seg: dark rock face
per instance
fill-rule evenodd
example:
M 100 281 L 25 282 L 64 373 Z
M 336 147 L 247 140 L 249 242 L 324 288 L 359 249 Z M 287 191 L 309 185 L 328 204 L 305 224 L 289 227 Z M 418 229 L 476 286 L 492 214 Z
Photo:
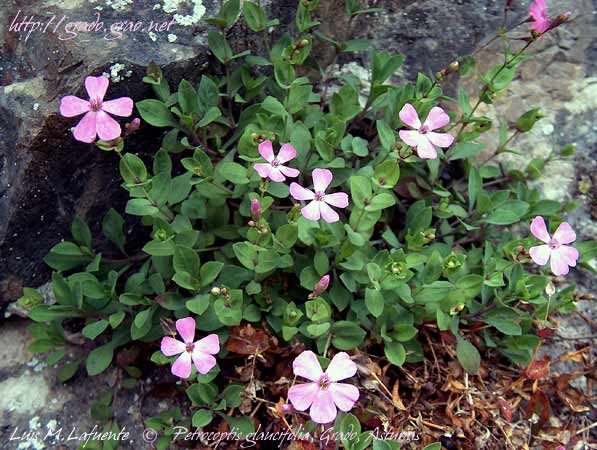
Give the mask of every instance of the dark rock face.
M 107 97 L 131 96 L 135 101 L 152 96 L 150 88 L 141 82 L 145 66 L 152 60 L 161 65 L 174 86 L 183 77 L 195 80 L 208 62 L 205 18 L 217 13 L 218 0 L 179 0 L 178 7 L 168 8 L 177 1 L 84 0 L 8 0 L 0 11 L 0 35 L 2 39 L 0 70 L 0 305 L 18 297 L 23 285 L 37 286 L 46 281 L 49 272 L 41 260 L 50 247 L 68 235 L 70 223 L 76 213 L 83 216 L 95 232 L 109 206 L 122 210 L 125 202 L 115 156 L 74 140 L 69 130 L 78 120 L 62 118 L 58 113 L 59 100 L 65 94 L 84 96 L 83 81 L 86 75 L 108 73 L 112 79 Z M 443 68 L 458 56 L 471 52 L 495 33 L 503 17 L 503 0 L 367 0 L 366 7 L 383 7 L 387 12 L 359 17 L 353 24 L 353 38 L 371 38 L 374 48 L 404 53 L 407 57 L 405 66 L 395 76 L 396 80 L 413 79 L 418 71 L 429 73 Z M 593 99 L 594 84 L 589 81 L 595 65 L 594 6 L 591 0 L 554 0 L 547 3 L 554 14 L 571 9 L 577 20 L 564 31 L 554 35 L 560 46 L 542 55 L 549 61 L 543 66 L 529 66 L 524 84 L 514 86 L 507 106 L 514 112 L 524 105 L 527 85 L 536 98 L 540 93 L 532 88 L 534 75 L 541 78 L 541 85 L 576 86 Z M 539 103 L 551 109 L 552 119 L 567 117 L 565 130 L 588 144 L 596 131 L 575 127 L 591 116 L 591 110 L 577 105 L 582 99 L 570 92 L 569 98 L 543 98 Z M 111 39 L 118 33 L 80 32 L 74 37 L 65 30 L 66 23 L 78 20 L 103 22 L 106 29 L 123 20 L 141 21 L 143 27 L 165 24 L 162 32 L 124 31 L 121 39 Z M 347 39 L 347 22 L 344 11 L 344 0 L 321 0 L 317 13 L 325 34 L 341 39 Z M 159 130 L 147 129 L 127 141 L 127 150 L 144 155 L 155 151 L 159 144 Z M 281 19 L 279 34 L 294 20 L 295 0 L 274 0 L 265 2 L 270 16 Z M 236 25 L 230 37 L 236 48 L 259 50 L 261 42 L 242 25 Z M 523 20 L 527 15 L 529 0 L 515 0 L 510 15 L 510 24 Z M 342 55 L 336 62 L 343 64 L 352 62 L 367 68 L 369 56 L 364 52 L 356 55 Z M 45 32 L 28 30 L 18 23 L 33 15 L 33 21 L 52 24 Z M 322 65 L 331 64 L 333 56 L 329 48 L 314 49 Z M 479 56 L 481 60 L 494 60 L 501 50 L 495 48 Z M 591 161 L 595 158 L 588 145 L 581 153 Z M 573 167 L 566 175 L 572 181 L 576 176 Z M 540 136 L 544 141 L 551 140 L 551 132 Z M 60 22 L 57 32 L 50 32 Z

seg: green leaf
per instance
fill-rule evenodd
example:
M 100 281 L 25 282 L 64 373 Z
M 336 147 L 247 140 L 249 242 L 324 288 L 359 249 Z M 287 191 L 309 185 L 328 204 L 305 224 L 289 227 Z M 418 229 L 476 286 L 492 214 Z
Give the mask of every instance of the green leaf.
M 529 208 L 529 204 L 522 201 L 515 200 L 507 202 L 505 205 L 499 207 L 486 218 L 485 222 L 496 225 L 509 225 L 518 222 L 527 212 Z
M 384 149 L 388 151 L 395 147 L 396 143 L 396 137 L 394 132 L 385 121 L 379 119 L 376 123 L 378 136 L 380 137 L 380 141 Z
M 200 278 L 202 286 L 206 286 L 213 282 L 217 278 L 221 271 L 224 265 L 222 262 L 211 261 L 201 266 L 200 274 Z
M 384 352 L 388 360 L 393 364 L 397 366 L 402 366 L 406 360 L 406 352 L 404 347 L 401 343 L 397 342 L 389 342 L 385 341 Z
M 102 230 L 105 236 L 112 242 L 122 251 L 124 251 L 125 237 L 123 229 L 123 226 L 125 222 L 124 220 L 118 212 L 111 207 L 104 217 L 102 223 Z
M 186 272 L 193 276 L 197 276 L 199 272 L 200 264 L 199 256 L 196 251 L 190 248 L 178 245 L 174 249 L 173 267 L 176 272 Z
M 63 383 L 69 380 L 75 375 L 81 364 L 81 360 L 76 360 L 62 366 L 62 367 L 58 373 L 58 377 L 59 381 Z
M 210 411 L 205 409 L 201 409 L 194 413 L 192 419 L 192 423 L 193 427 L 197 427 L 201 428 L 207 425 L 212 421 L 213 417 L 213 413 Z
M 104 331 L 105 331 L 109 324 L 107 320 L 98 320 L 100 321 L 93 322 L 85 326 L 82 331 L 82 334 L 89 339 L 94 340 L 98 336 Z
M 186 80 L 184 79 L 180 81 L 178 89 L 178 101 L 182 109 L 183 113 L 189 115 L 197 112 L 198 106 L 198 100 L 197 93 L 194 87 Z
M 86 368 L 89 375 L 93 376 L 97 375 L 105 370 L 109 366 L 112 361 L 113 357 L 113 345 L 109 343 L 102 346 L 96 348 L 90 352 L 87 358 L 86 364 Z
M 462 142 L 455 145 L 450 149 L 449 154 L 449 161 L 468 158 L 474 156 L 483 150 L 485 146 L 483 144 L 479 144 L 470 142 Z
M 141 198 L 135 198 L 128 201 L 125 209 L 126 213 L 133 215 L 140 216 L 149 216 L 157 214 L 160 210 L 152 204 L 149 200 Z
M 208 33 L 208 44 L 209 48 L 219 61 L 224 64 L 227 64 L 231 61 L 233 54 L 232 50 L 224 35 L 220 31 L 210 30 Z
M 245 184 L 249 183 L 249 179 L 247 177 L 247 172 L 246 168 L 241 165 L 237 163 L 228 161 L 224 161 L 217 165 L 216 171 L 220 176 L 229 181 L 236 184 Z
M 361 344 L 365 338 L 366 332 L 353 322 L 347 321 L 336 321 L 332 327 L 332 343 L 338 350 L 352 350 Z
M 92 248 L 92 238 L 91 233 L 89 228 L 85 222 L 81 217 L 77 215 L 74 220 L 71 226 L 71 232 L 74 240 L 79 244 L 87 247 L 88 248 Z
M 457 335 L 457 342 L 456 351 L 458 360 L 466 372 L 472 375 L 476 375 L 478 373 L 480 366 L 480 355 L 476 347 L 461 337 Z
M 168 126 L 173 127 L 178 127 L 178 124 L 174 116 L 162 101 L 154 99 L 147 99 L 136 103 L 137 109 L 144 120 L 151 125 L 158 127 L 164 127 Z
M 371 314 L 375 317 L 379 317 L 383 313 L 384 305 L 384 299 L 382 294 L 380 290 L 367 288 L 365 295 L 365 301 L 367 308 Z
M 252 31 L 256 32 L 260 32 L 264 30 L 266 25 L 267 19 L 265 13 L 261 7 L 257 4 L 251 1 L 245 0 L 243 4 L 243 14 L 246 22 L 248 26 Z
M 394 187 L 398 181 L 400 176 L 400 168 L 397 162 L 387 160 L 375 167 L 373 179 L 376 185 L 380 187 L 389 189 Z

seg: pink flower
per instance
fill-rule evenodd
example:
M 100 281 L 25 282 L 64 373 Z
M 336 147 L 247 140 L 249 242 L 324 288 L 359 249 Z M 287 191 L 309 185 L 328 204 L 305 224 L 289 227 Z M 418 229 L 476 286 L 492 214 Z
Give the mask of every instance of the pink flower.
M 176 327 L 184 342 L 179 341 L 169 336 L 162 337 L 161 346 L 161 351 L 166 356 L 180 355 L 176 360 L 172 366 L 171 371 L 175 376 L 186 379 L 191 375 L 193 362 L 199 374 L 207 374 L 216 364 L 216 360 L 213 355 L 217 354 L 220 350 L 219 338 L 217 334 L 211 334 L 195 342 L 194 343 L 195 331 L 195 320 L 191 317 L 176 320 Z
M 290 186 L 290 192 L 294 199 L 299 200 L 312 200 L 309 204 L 301 209 L 302 214 L 307 220 L 317 221 L 322 217 L 327 223 L 333 223 L 339 221 L 339 216 L 329 205 L 344 208 L 348 206 L 348 194 L 341 192 L 330 194 L 325 194 L 325 191 L 330 184 L 333 178 L 332 172 L 326 169 L 314 169 L 312 173 L 313 183 L 315 192 L 305 188 L 294 182 Z
M 561 223 L 552 237 L 549 236 L 544 219 L 540 216 L 536 216 L 532 222 L 530 228 L 533 235 L 545 243 L 544 245 L 534 246 L 529 249 L 530 256 L 534 262 L 540 265 L 545 265 L 551 257 L 551 270 L 554 275 L 566 275 L 569 271 L 569 267 L 575 267 L 580 254 L 577 249 L 571 246 L 565 245 L 576 241 L 576 235 L 569 224 L 566 222 Z
M 529 8 L 529 13 L 533 21 L 531 28 L 534 32 L 543 33 L 549 29 L 550 23 L 545 2 L 545 0 L 533 0 Z
M 328 423 L 333 421 L 337 414 L 337 408 L 345 412 L 350 411 L 359 397 L 359 391 L 354 385 L 336 382 L 355 376 L 357 369 L 356 364 L 352 361 L 347 353 L 341 352 L 335 355 L 324 373 L 316 355 L 311 351 L 304 351 L 293 361 L 293 368 L 294 374 L 311 380 L 311 382 L 292 386 L 289 390 L 288 397 L 295 409 L 299 411 L 304 411 L 310 408 L 310 415 L 312 420 L 317 423 Z
M 84 100 L 74 96 L 67 96 L 61 99 L 60 112 L 64 117 L 73 117 L 85 114 L 74 130 L 74 138 L 82 142 L 92 143 L 98 134 L 101 139 L 107 141 L 118 138 L 121 134 L 120 126 L 108 113 L 123 117 L 132 115 L 133 101 L 130 97 L 124 97 L 104 102 L 103 100 L 110 81 L 105 76 L 95 77 L 88 76 L 85 80 L 85 86 L 90 100 Z
M 401 139 L 408 145 L 416 149 L 417 153 L 420 158 L 431 159 L 437 158 L 437 152 L 435 146 L 446 148 L 450 146 L 454 141 L 454 137 L 447 133 L 437 133 L 433 131 L 445 126 L 450 123 L 450 118 L 441 107 L 433 107 L 422 125 L 415 108 L 407 102 L 399 113 L 400 120 L 415 130 L 400 130 L 399 133 Z
M 286 180 L 285 175 L 289 177 L 296 177 L 301 173 L 296 169 L 284 166 L 283 163 L 290 161 L 296 157 L 296 150 L 289 144 L 283 144 L 277 156 L 274 155 L 271 141 L 267 140 L 258 145 L 258 150 L 260 154 L 268 163 L 258 163 L 254 164 L 254 168 L 262 178 L 269 178 L 273 181 L 278 182 L 282 182 Z

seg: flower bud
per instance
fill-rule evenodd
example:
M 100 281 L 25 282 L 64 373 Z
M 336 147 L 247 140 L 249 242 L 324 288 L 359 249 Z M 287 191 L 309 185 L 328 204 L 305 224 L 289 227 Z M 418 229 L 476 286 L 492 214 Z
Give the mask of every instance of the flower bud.
M 135 117 L 131 122 L 126 124 L 125 127 L 125 136 L 129 136 L 136 132 L 139 129 L 141 122 L 140 118 Z
M 218 287 L 213 287 L 211 290 L 211 294 L 215 296 L 219 296 L 221 293 L 221 289 Z
M 553 283 L 550 282 L 546 285 L 545 290 L 546 294 L 550 297 L 554 295 L 555 293 L 555 285 L 554 287 Z
M 253 199 L 252 201 L 251 199 L 250 210 L 252 219 L 256 222 L 258 222 L 261 218 L 261 207 L 260 203 L 258 199 Z
M 302 39 L 297 45 L 297 48 L 300 49 L 305 47 L 309 45 L 310 41 L 306 39 Z
M 460 67 L 460 63 L 457 61 L 453 61 L 448 67 L 449 73 L 453 73 L 458 71 Z
M 313 297 L 316 297 L 320 295 L 327 290 L 327 289 L 329 285 L 330 277 L 329 275 L 325 275 L 316 283 L 313 289 L 313 294 L 312 292 Z

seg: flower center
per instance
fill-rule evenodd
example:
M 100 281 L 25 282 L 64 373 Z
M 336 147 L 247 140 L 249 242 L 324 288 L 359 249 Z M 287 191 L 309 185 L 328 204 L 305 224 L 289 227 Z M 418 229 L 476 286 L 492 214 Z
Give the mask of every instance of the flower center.
M 186 352 L 191 353 L 193 352 L 194 347 L 194 343 L 187 343 L 186 346 Z
M 552 238 L 549 243 L 548 245 L 550 249 L 555 249 L 559 248 L 561 244 L 556 240 L 557 239 Z
M 98 99 L 90 99 L 89 103 L 91 111 L 97 112 L 97 111 L 101 110 L 102 105 L 102 101 Z
M 271 166 L 274 167 L 278 167 L 280 165 L 280 161 L 276 158 L 274 158 L 271 163 Z
M 318 382 L 318 383 L 320 390 L 327 390 L 331 383 L 331 381 L 327 375 L 325 374 L 323 374 L 320 378 Z
M 429 130 L 427 126 L 426 125 L 422 125 L 420 129 L 419 130 L 420 134 L 426 134 Z
M 315 195 L 314 200 L 319 201 L 323 201 L 325 197 L 325 194 L 322 192 L 316 192 Z

